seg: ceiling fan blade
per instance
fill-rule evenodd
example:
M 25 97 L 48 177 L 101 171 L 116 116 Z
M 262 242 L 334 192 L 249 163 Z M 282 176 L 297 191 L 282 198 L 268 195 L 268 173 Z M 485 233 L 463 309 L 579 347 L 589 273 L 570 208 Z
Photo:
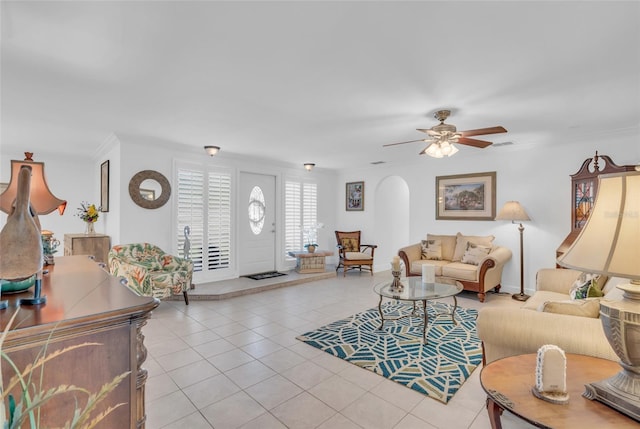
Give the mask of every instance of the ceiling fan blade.
M 484 128 L 472 130 L 462 131 L 458 132 L 464 137 L 479 135 L 495 134 L 500 133 L 505 133 L 508 131 L 504 127 L 500 126 L 496 126 L 494 127 Z
M 489 146 L 492 145 L 492 142 L 485 141 L 476 139 L 473 139 L 465 137 L 459 137 L 457 141 L 457 143 L 471 146 L 479 148 L 484 148 Z
M 402 142 L 387 144 L 383 145 L 383 147 L 393 146 L 398 145 L 415 142 L 422 141 L 427 141 L 424 139 L 418 139 L 420 140 L 415 140 Z

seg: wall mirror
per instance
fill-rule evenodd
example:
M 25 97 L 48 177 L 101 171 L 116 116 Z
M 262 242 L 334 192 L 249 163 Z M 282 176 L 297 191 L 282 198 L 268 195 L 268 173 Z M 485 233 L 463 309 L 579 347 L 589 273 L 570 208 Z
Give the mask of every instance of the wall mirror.
M 171 187 L 169 182 L 164 175 L 156 171 L 150 170 L 145 170 L 137 173 L 132 177 L 129 183 L 129 193 L 131 198 L 138 206 L 149 209 L 155 209 L 163 206 L 169 199 L 171 192 Z

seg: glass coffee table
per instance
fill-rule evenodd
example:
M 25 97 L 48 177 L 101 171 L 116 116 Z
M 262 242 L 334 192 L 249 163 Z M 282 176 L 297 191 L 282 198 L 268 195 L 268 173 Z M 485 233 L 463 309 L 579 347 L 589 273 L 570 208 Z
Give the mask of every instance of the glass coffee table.
M 457 284 L 455 285 L 439 283 L 422 283 L 422 277 L 417 276 L 399 279 L 404 288 L 400 291 L 392 289 L 392 279 L 379 283 L 374 286 L 374 290 L 380 297 L 378 308 L 381 320 L 379 330 L 383 329 L 385 320 L 397 320 L 408 317 L 423 317 L 423 340 L 426 345 L 427 339 L 426 335 L 428 322 L 427 301 L 440 298 L 453 297 L 454 302 L 454 306 L 451 313 L 443 313 L 437 314 L 437 316 L 444 315 L 450 316 L 454 324 L 458 324 L 455 320 L 455 313 L 457 309 L 457 300 L 456 295 L 460 293 L 463 289 L 462 285 Z M 411 313 L 402 316 L 390 318 L 385 316 L 382 310 L 382 304 L 383 298 L 393 299 L 413 303 L 413 309 Z M 415 302 L 422 302 L 422 315 L 418 310 Z

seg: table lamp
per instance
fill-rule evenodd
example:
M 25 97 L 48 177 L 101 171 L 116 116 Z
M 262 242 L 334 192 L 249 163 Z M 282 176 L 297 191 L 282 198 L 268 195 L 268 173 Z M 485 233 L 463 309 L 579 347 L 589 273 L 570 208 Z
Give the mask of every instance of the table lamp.
M 40 237 L 40 226 L 38 215 L 48 214 L 57 209 L 62 216 L 68 203 L 54 196 L 48 186 L 44 173 L 44 163 L 33 161 L 31 152 L 25 152 L 25 161 L 11 160 L 11 178 L 8 187 L 0 196 L 0 210 L 10 215 L 14 210 L 20 187 L 28 188 L 28 205 Z M 30 305 L 46 303 L 46 297 L 41 296 L 41 286 L 42 266 L 37 272 L 26 268 L 20 272 L 20 277 L 25 278 L 37 274 L 33 298 L 22 298 L 19 303 Z M 24 258 L 29 258 L 39 249 L 30 249 L 24 252 Z M 11 277 L 5 280 L 17 280 L 16 271 L 12 271 Z M 24 177 L 24 171 L 26 166 L 30 173 L 28 179 Z M 40 256 L 42 254 L 42 240 L 38 238 Z M 15 253 L 15 248 L 2 250 Z M 11 227 L 8 223 L 4 228 Z
M 508 220 L 514 223 L 518 221 L 529 221 L 530 219 L 523 207 L 516 201 L 507 201 L 494 220 Z M 523 234 L 524 228 L 521 222 L 520 223 L 518 228 L 520 235 L 520 293 L 512 295 L 512 298 L 521 301 L 526 301 L 530 296 L 524 293 L 524 282 L 523 259 Z
M 620 359 L 622 370 L 611 378 L 586 385 L 585 397 L 597 400 L 635 419 L 640 421 L 640 217 L 640 170 L 622 173 L 599 175 L 599 184 L 594 206 L 585 225 L 575 241 L 557 261 L 560 266 L 597 274 L 630 279 L 630 283 L 616 286 L 624 292 L 623 300 L 600 300 L 600 316 L 605 334 L 613 349 Z

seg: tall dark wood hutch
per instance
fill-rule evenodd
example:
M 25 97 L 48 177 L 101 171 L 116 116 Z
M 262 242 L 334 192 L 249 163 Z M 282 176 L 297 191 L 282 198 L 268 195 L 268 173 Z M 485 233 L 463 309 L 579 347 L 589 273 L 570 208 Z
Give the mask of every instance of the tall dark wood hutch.
M 608 155 L 598 155 L 597 150 L 595 156 L 585 160 L 579 170 L 571 176 L 571 231 L 556 250 L 556 259 L 561 255 L 568 250 L 579 234 L 582 228 L 586 223 L 593 207 L 598 188 L 598 176 L 602 174 L 608 174 L 635 170 L 635 166 L 631 165 L 617 166 Z

